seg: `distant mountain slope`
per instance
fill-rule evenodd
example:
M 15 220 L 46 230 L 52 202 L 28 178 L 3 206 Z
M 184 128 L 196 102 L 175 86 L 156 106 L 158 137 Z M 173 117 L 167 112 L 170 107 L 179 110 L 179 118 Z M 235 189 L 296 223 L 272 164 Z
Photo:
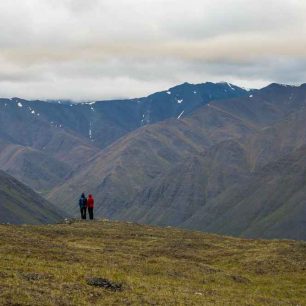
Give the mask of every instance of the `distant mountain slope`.
M 0 170 L 0 222 L 5 223 L 9 222 L 15 224 L 28 223 L 32 224 L 51 223 L 57 222 L 63 218 L 62 211 L 57 211 L 52 205 L 39 195 L 32 190 L 4 172 Z
M 304 170 L 306 166 L 305 154 L 306 134 L 306 111 L 299 111 L 289 115 L 279 122 L 256 133 L 251 137 L 221 142 L 210 148 L 205 154 L 190 158 L 176 165 L 153 180 L 129 202 L 117 217 L 153 224 L 165 225 L 186 226 L 190 228 L 235 235 L 243 235 L 255 237 L 276 237 L 302 239 L 306 239 L 306 221 L 305 217 L 306 203 L 303 199 L 304 193 Z M 301 196 L 296 195 L 301 192 Z
M 69 176 L 73 169 L 69 164 L 58 160 L 45 152 L 28 147 L 0 142 L 0 164 L 2 169 L 8 173 L 32 188 L 41 192 L 47 192 L 62 182 Z
M 95 154 L 98 150 L 89 139 L 82 137 L 71 130 L 47 121 L 43 114 L 40 114 L 38 110 L 41 107 L 45 107 L 47 112 L 54 111 L 48 107 L 47 103 L 40 102 L 36 102 L 37 107 L 33 115 L 30 110 L 34 111 L 34 107 L 28 106 L 27 104 L 31 105 L 35 102 L 28 102 L 18 99 L 6 103 L 0 100 L 0 140 L 7 143 L 19 145 L 41 151 L 52 156 L 61 161 L 67 162 L 72 165 Z
M 122 219 L 126 219 L 144 223 L 163 225 L 180 226 L 188 219 L 195 215 L 213 199 L 232 186 L 245 180 L 250 176 L 249 166 L 246 153 L 243 147 L 237 142 L 232 140 L 228 140 L 215 145 L 202 155 L 192 155 L 155 178 L 142 189 L 116 216 Z
M 44 123 L 46 131 L 52 127 L 64 131 L 73 131 L 78 135 L 91 141 L 98 147 L 103 148 L 110 144 L 127 133 L 144 125 L 158 122 L 170 118 L 175 118 L 183 113 L 185 115 L 213 100 L 224 99 L 246 95 L 249 91 L 228 83 L 212 83 L 208 82 L 201 84 L 193 84 L 185 83 L 171 88 L 167 91 L 158 92 L 143 98 L 122 100 L 106 101 L 99 101 L 84 103 L 74 103 L 67 101 L 51 101 L 47 102 L 37 101 L 27 101 L 19 98 L 5 99 L 0 99 L 0 114 L 11 114 L 10 118 L 1 118 L 1 122 L 15 124 L 15 129 L 22 126 L 24 122 L 29 122 Z M 15 131 L 10 126 L 2 125 L 3 130 L 0 137 L 6 134 L 9 136 Z M 30 137 L 34 135 L 33 131 L 26 129 L 21 134 L 24 143 Z M 33 143 L 32 137 L 28 143 Z M 13 119 L 18 119 L 18 123 Z
M 145 126 L 130 133 L 105 149 L 89 162 L 83 165 L 79 171 L 75 171 L 71 177 L 63 184 L 53 190 L 47 198 L 55 203 L 70 203 L 66 206 L 71 211 L 76 211 L 75 202 L 81 191 L 93 192 L 102 204 L 96 208 L 100 215 L 115 216 L 125 203 L 129 201 L 148 183 L 157 176 L 192 154 L 199 154 L 206 150 L 212 145 L 223 140 L 234 138 L 240 135 L 249 135 L 255 131 L 256 127 L 249 124 L 218 110 L 213 107 L 205 106 L 204 109 L 200 109 L 193 115 L 184 119 L 172 119 L 157 124 Z
M 27 101 L 19 98 L 5 99 L 0 99 L 0 169 L 7 171 L 36 190 L 46 193 L 55 186 L 60 184 L 80 167 L 96 156 L 97 153 L 128 133 L 145 125 L 173 117 L 184 116 L 212 100 L 239 96 L 248 94 L 248 91 L 228 83 L 209 83 L 194 85 L 185 83 L 163 92 L 156 93 L 144 98 L 113 101 L 101 101 L 75 104 L 69 101 Z
M 66 182 L 51 193 L 49 199 L 56 203 L 70 203 L 67 207 L 70 212 L 76 211 L 75 201 L 82 190 L 94 193 L 99 202 L 96 209 L 97 215 L 115 218 L 129 218 L 133 220 L 166 225 L 166 224 L 179 225 L 187 220 L 203 205 L 221 192 L 247 177 L 258 168 L 274 159 L 277 159 L 305 143 L 303 137 L 306 135 L 303 118 L 298 119 L 294 116 L 302 112 L 306 104 L 306 87 L 289 87 L 273 84 L 249 96 L 226 100 L 214 101 L 183 118 L 170 120 L 144 127 L 122 138 L 99 154 Z M 299 130 L 298 137 L 291 137 L 293 130 Z M 290 116 L 294 119 L 289 123 Z M 290 132 L 289 126 L 294 127 Z M 275 131 L 284 131 L 276 134 Z M 205 156 L 203 161 L 201 155 Z
M 195 214 L 181 225 L 191 228 L 221 233 L 251 237 L 283 238 L 300 239 L 306 240 L 306 147 L 304 147 L 277 161 L 272 162 L 268 164 L 251 176 L 248 180 L 240 182 L 240 186 L 235 186 L 231 189 L 226 191 L 206 206 L 204 206 Z
M 249 171 L 246 153 L 238 143 L 227 142 L 216 146 L 218 151 L 214 157 L 207 154 L 189 159 L 173 168 L 165 174 L 161 175 L 154 180 L 117 214 L 118 218 L 150 224 L 177 226 L 206 231 L 239 236 L 254 237 L 301 239 L 306 240 L 306 147 L 297 150 L 293 153 L 278 160 L 267 164 L 253 173 Z

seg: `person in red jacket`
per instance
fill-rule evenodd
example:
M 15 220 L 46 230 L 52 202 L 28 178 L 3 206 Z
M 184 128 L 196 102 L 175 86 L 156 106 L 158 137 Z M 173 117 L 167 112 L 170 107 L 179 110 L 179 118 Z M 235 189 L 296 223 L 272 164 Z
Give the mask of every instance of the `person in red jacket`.
M 87 200 L 87 206 L 90 220 L 93 220 L 93 215 L 94 203 L 94 199 L 92 195 L 90 193 Z

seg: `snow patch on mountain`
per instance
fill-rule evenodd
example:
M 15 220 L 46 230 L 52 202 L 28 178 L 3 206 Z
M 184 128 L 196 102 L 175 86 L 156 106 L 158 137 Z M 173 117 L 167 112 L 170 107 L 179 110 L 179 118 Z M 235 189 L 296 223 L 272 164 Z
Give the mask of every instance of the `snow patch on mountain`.
M 244 90 L 247 91 L 251 91 L 251 89 L 246 87 L 240 87 Z
M 184 109 L 177 118 L 177 120 L 178 118 L 179 120 L 184 113 Z
M 284 87 L 288 87 L 291 88 L 289 87 L 293 88 L 300 87 L 297 85 L 290 85 L 286 84 L 281 83 L 277 84 Z
M 90 121 L 89 125 L 89 129 L 88 133 L 90 141 L 91 140 L 93 140 L 92 133 L 92 122 Z
M 227 82 L 226 84 L 234 91 L 237 90 L 231 85 L 233 84 L 231 84 Z

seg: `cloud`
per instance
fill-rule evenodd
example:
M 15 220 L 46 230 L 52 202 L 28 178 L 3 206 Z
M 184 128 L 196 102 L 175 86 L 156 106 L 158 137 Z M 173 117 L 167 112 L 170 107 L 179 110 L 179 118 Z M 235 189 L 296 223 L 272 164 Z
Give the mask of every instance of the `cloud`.
M 167 88 L 181 82 L 198 82 L 226 80 L 250 87 L 265 85 L 270 82 L 295 83 L 304 83 L 306 78 L 305 66 L 306 60 L 305 48 L 306 44 L 306 2 L 301 0 L 258 1 L 242 0 L 191 0 L 187 2 L 180 0 L 61 0 L 13 0 L 0 2 L 0 57 L 0 96 L 19 96 L 27 98 L 70 98 L 78 100 L 141 96 Z

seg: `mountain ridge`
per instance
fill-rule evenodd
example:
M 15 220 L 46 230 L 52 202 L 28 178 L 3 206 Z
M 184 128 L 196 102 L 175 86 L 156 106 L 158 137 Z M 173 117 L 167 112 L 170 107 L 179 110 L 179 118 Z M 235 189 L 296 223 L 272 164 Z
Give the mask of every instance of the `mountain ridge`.
M 31 185 L 35 184 L 31 178 L 46 173 L 45 181 L 40 179 L 36 188 L 41 191 L 59 208 L 65 207 L 66 211 L 73 214 L 78 214 L 77 200 L 81 192 L 93 193 L 97 200 L 96 215 L 111 218 L 128 219 L 162 225 L 169 225 L 189 227 L 194 225 L 198 229 L 216 231 L 220 229 L 208 224 L 206 228 L 202 226 L 205 207 L 216 207 L 210 218 L 216 219 L 223 213 L 217 209 L 223 206 L 234 206 L 235 199 L 243 194 L 242 185 L 267 165 L 291 154 L 306 144 L 305 116 L 306 98 L 306 88 L 304 84 L 298 87 L 272 84 L 260 90 L 246 91 L 228 83 L 196 85 L 185 83 L 167 90 L 150 95 L 144 100 L 135 99 L 127 101 L 93 102 L 80 104 L 79 107 L 90 113 L 91 119 L 96 116 L 97 122 L 92 121 L 88 131 L 87 123 L 79 119 L 79 126 L 73 127 L 72 123 L 80 114 L 70 102 L 53 103 L 48 113 L 38 112 L 22 101 L 14 101 L 17 112 L 11 107 L 11 116 L 20 117 L 20 130 L 23 134 L 4 130 L 4 149 L 0 150 L 0 165 Z M 108 132 L 99 136 L 111 141 L 105 146 L 96 144 L 92 128 L 101 118 L 107 119 L 102 122 L 101 129 L 108 127 Z M 21 129 L 23 122 L 28 122 L 29 117 L 39 124 L 27 127 L 26 131 L 31 133 L 37 125 L 42 128 L 34 135 L 42 135 L 47 125 L 47 138 L 23 137 L 26 133 Z M 70 123 L 63 127 L 58 121 L 50 125 L 51 116 L 66 117 Z M 232 232 L 229 226 L 227 231 L 236 235 L 252 235 L 259 232 L 254 228 L 249 232 L 242 230 Z M 148 118 L 142 108 L 145 102 L 151 112 Z M 201 99 L 190 99 L 198 96 L 197 86 L 201 87 Z M 215 100 L 210 101 L 209 92 L 213 88 Z M 132 105 L 137 105 L 138 111 L 129 113 Z M 86 127 L 86 134 L 79 132 L 83 125 Z M 12 152 L 10 159 L 6 158 L 5 152 Z M 108 139 L 107 133 L 113 133 L 113 140 Z M 198 216 L 197 222 L 192 222 L 194 215 Z M 121 129 L 125 132 L 120 136 L 117 129 Z M 263 187 L 256 179 L 254 184 Z M 7 119 L 9 112 L 1 115 Z M 190 110 L 186 109 L 187 104 L 192 106 Z M 46 148 L 47 157 L 41 148 Z M 36 157 L 39 163 L 32 164 Z M 186 113 L 180 111 L 185 108 Z
M 13 175 L 36 190 L 45 194 L 51 191 L 54 186 L 62 183 L 64 179 L 70 176 L 85 163 L 96 156 L 102 149 L 107 147 L 134 130 L 156 121 L 161 121 L 169 117 L 175 118 L 182 113 L 181 107 L 186 107 L 184 115 L 213 99 L 243 95 L 248 92 L 234 85 L 207 83 L 191 85 L 185 83 L 171 88 L 172 92 L 166 91 L 159 92 L 142 98 L 136 99 L 94 102 L 74 104 L 70 101 L 55 101 L 43 102 L 36 100 L 28 101 L 20 98 L 0 99 L 0 168 Z M 8 151 L 8 146 L 16 157 L 10 161 L 1 156 L 1 152 Z M 34 175 L 38 178 L 36 182 L 29 177 Z M 46 177 L 42 173 L 44 165 L 46 168 Z M 59 169 L 60 164 L 67 174 Z M 46 159 L 50 161 L 46 166 Z M 32 162 L 37 161 L 37 166 Z M 188 100 L 182 101 L 188 96 Z M 11 150 L 14 146 L 15 152 Z

